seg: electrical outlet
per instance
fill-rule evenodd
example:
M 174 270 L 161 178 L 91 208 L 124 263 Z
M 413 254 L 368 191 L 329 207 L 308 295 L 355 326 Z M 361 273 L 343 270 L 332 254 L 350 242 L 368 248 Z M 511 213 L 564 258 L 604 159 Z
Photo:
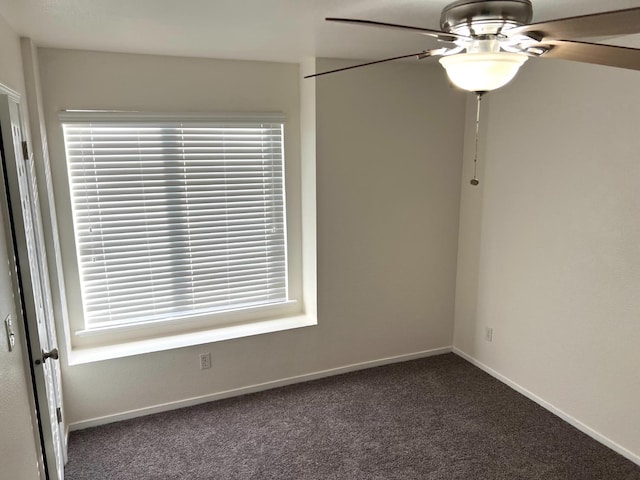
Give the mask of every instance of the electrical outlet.
M 202 370 L 211 368 L 211 356 L 210 351 L 206 353 L 200 354 L 200 369 Z
M 493 332 L 493 328 L 491 327 L 485 327 L 485 340 L 488 342 L 492 342 Z

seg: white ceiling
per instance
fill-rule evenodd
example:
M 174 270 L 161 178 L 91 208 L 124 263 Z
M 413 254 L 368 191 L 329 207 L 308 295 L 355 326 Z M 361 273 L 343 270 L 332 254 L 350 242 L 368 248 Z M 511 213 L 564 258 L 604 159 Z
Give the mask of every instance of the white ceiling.
M 450 0 L 0 0 L 0 13 L 19 34 L 30 37 L 40 46 L 123 52 L 294 62 L 308 56 L 369 59 L 402 55 L 436 47 L 436 42 L 424 36 L 375 28 L 330 24 L 323 17 L 332 16 L 367 19 L 439 29 L 440 11 Z M 640 6 L 640 0 L 534 0 L 534 21 Z

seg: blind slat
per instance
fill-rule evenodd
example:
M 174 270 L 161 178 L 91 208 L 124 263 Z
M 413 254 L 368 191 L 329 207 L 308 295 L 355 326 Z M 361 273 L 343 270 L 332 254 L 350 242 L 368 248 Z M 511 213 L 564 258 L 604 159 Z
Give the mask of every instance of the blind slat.
M 172 119 L 148 121 L 111 121 L 103 114 L 93 121 L 89 112 L 86 121 L 79 120 L 76 113 L 72 122 L 63 123 L 86 329 L 106 325 L 159 321 L 287 301 L 287 274 L 283 142 L 283 125 L 280 121 L 254 122 L 180 122 Z

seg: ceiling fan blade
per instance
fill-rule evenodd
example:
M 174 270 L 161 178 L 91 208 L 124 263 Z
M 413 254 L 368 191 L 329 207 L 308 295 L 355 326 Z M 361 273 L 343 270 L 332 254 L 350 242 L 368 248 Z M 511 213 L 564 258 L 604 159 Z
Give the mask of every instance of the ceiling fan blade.
M 420 34 L 433 37 L 446 42 L 453 42 L 458 39 L 465 39 L 469 37 L 452 33 L 418 27 L 417 27 L 374 21 L 355 19 L 329 17 L 324 20 L 336 22 L 358 25 L 370 26 L 410 31 Z
M 509 36 L 521 34 L 532 34 L 540 39 L 570 39 L 590 37 L 622 35 L 640 33 L 640 7 L 632 8 L 553 20 L 516 27 L 505 32 Z
M 401 56 L 393 57 L 375 61 L 359 64 L 351 66 L 328 71 L 306 76 L 303 78 L 311 78 L 343 71 L 362 67 L 377 64 L 406 58 L 415 57 L 418 59 L 423 59 L 429 57 L 433 55 L 433 53 L 428 51 L 422 51 L 424 52 L 415 53 Z
M 556 58 L 594 64 L 617 67 L 635 70 L 640 70 L 640 49 L 619 46 L 615 46 L 582 42 L 555 40 L 541 42 L 544 45 L 549 45 L 553 47 L 540 58 Z

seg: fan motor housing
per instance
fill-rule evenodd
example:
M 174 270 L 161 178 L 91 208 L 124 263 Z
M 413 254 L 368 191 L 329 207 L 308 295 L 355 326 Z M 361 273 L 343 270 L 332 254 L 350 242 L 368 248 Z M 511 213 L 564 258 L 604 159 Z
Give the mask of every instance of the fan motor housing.
M 532 17 L 532 5 L 530 0 L 458 0 L 445 7 L 441 12 L 440 26 L 443 31 L 466 35 L 498 35 L 502 30 L 531 23 Z

